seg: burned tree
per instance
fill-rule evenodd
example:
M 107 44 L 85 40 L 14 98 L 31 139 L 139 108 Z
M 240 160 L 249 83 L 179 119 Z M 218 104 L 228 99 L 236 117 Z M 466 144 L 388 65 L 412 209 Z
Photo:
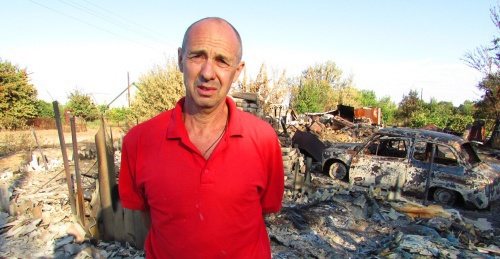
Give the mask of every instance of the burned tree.
M 496 36 L 491 42 L 491 45 L 478 47 L 475 51 L 470 51 L 465 54 L 463 60 L 468 65 L 484 74 L 484 77 L 477 87 L 484 92 L 482 99 L 477 102 L 476 106 L 478 110 L 475 117 L 480 117 L 495 123 L 489 123 L 493 126 L 491 132 L 491 137 L 486 143 L 487 147 L 500 148 L 500 97 L 499 93 L 500 87 L 500 37 Z M 497 6 L 490 9 L 491 20 L 500 32 L 500 5 Z

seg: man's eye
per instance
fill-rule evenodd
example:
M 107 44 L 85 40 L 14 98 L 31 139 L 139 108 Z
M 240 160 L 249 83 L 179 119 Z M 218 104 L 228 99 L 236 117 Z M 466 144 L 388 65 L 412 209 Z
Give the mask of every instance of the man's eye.
M 217 60 L 217 62 L 220 67 L 225 67 L 223 68 L 228 67 L 230 66 L 229 63 L 224 60 Z
M 204 57 L 201 55 L 195 54 L 197 55 L 192 55 L 188 56 L 189 59 L 194 61 L 198 61 L 203 59 Z

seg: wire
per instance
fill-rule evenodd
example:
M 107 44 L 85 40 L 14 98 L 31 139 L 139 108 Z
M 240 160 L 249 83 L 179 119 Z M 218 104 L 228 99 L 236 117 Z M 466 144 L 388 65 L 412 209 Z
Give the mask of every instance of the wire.
M 119 34 L 106 29 L 90 23 L 83 20 L 70 15 L 52 8 L 32 0 L 27 0 L 29 1 L 52 11 L 70 18 L 78 21 L 95 28 L 111 34 L 121 38 L 135 43 L 154 50 L 162 52 L 162 51 L 156 48 L 138 41 L 132 39 Z
M 70 6 L 74 8 L 89 14 L 107 22 L 118 26 L 125 29 L 133 32 L 148 38 L 159 43 L 159 44 L 163 44 L 155 38 L 153 38 L 150 36 L 141 32 L 141 31 L 135 29 L 127 25 L 115 20 L 109 19 L 104 16 L 98 12 L 95 11 L 82 5 L 70 0 L 68 0 L 74 4 L 72 4 L 67 2 L 63 0 L 58 0 L 58 1 Z
M 161 37 L 166 37 L 163 34 L 153 30 L 134 21 L 120 15 L 114 13 L 108 10 L 97 5 L 86 0 L 83 0 L 89 4 L 94 6 L 102 10 L 119 18 L 125 21 L 130 23 L 147 30 Z

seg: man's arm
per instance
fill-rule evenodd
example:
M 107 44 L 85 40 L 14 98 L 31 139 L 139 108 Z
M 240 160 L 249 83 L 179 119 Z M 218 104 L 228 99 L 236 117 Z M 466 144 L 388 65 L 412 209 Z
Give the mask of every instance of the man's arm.
M 284 193 L 284 170 L 282 158 L 281 147 L 278 139 L 273 129 L 269 134 L 271 137 L 267 146 L 267 152 L 268 157 L 267 162 L 267 178 L 268 176 L 266 189 L 264 195 L 261 199 L 261 203 L 263 207 L 263 214 L 277 213 L 281 209 L 282 205 L 282 201 Z

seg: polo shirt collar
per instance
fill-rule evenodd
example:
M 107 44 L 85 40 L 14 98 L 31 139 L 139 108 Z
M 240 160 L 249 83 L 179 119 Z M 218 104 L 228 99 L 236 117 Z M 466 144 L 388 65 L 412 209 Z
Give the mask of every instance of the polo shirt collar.
M 182 114 L 185 101 L 185 97 L 182 97 L 176 104 L 172 112 L 172 116 L 170 121 L 168 125 L 166 139 L 173 139 L 185 137 L 188 137 L 186 128 L 184 123 Z M 237 117 L 238 109 L 234 101 L 230 97 L 226 96 L 226 104 L 229 110 L 229 119 L 226 131 L 229 136 L 241 136 L 243 133 L 243 129 L 240 117 Z

